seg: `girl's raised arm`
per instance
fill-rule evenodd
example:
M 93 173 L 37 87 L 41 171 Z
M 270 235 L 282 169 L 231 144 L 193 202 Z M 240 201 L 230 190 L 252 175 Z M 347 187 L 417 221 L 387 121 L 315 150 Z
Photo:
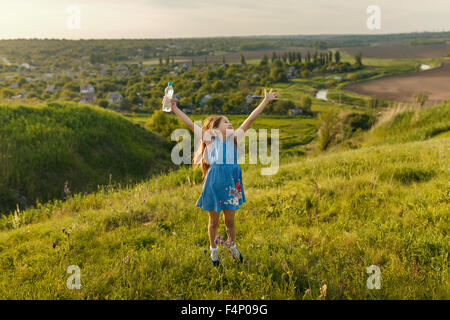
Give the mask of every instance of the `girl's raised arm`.
M 177 117 L 181 119 L 194 133 L 196 135 L 200 138 L 202 138 L 202 128 L 196 124 L 184 113 L 177 107 L 176 103 L 172 98 L 171 101 L 171 111 L 177 115 Z M 163 102 L 165 98 L 166 99 L 164 96 Z
M 252 123 L 257 117 L 272 100 L 278 100 L 277 95 L 278 97 L 278 92 L 272 92 L 272 88 L 268 93 L 265 88 L 264 90 L 264 98 L 263 100 L 257 108 L 253 110 L 249 116 L 243 123 L 236 131 L 237 140 L 239 140 L 250 127 Z

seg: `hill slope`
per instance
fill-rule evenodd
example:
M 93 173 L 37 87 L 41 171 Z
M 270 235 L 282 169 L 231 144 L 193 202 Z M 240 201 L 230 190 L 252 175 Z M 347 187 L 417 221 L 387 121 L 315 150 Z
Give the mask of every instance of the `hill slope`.
M 132 123 L 116 113 L 98 107 L 68 103 L 50 103 L 42 106 L 16 106 L 0 105 L 0 213 L 15 209 L 17 203 L 21 203 L 21 207 L 32 204 L 38 199 L 45 202 L 51 199 L 65 197 L 64 186 L 66 180 L 71 192 L 91 192 L 97 190 L 97 185 L 108 184 L 111 173 L 113 182 L 124 182 L 141 180 L 170 166 L 170 148 L 164 139 Z
M 9 229 L 0 233 L 0 299 L 57 298 L 100 299 L 317 299 L 322 285 L 327 284 L 327 299 L 421 299 L 448 299 L 448 208 L 450 200 L 448 163 L 450 138 L 364 148 L 345 152 L 331 153 L 281 166 L 278 175 L 261 177 L 258 165 L 244 171 L 244 185 L 248 201 L 236 214 L 238 244 L 245 258 L 244 265 L 234 264 L 224 248 L 219 249 L 224 267 L 216 270 L 202 250 L 208 248 L 207 215 L 194 205 L 202 186 L 195 182 L 196 172 L 188 169 L 175 171 L 132 187 L 102 190 L 94 194 L 74 197 L 70 202 L 62 202 L 19 213 L 1 220 L 0 228 Z M 368 290 L 366 268 L 371 265 L 380 266 L 382 280 L 380 290 Z M 67 290 L 68 265 L 80 266 L 82 290 Z M 221 221 L 219 233 L 225 237 L 225 228 Z M 70 237 L 62 232 L 62 227 L 70 233 Z

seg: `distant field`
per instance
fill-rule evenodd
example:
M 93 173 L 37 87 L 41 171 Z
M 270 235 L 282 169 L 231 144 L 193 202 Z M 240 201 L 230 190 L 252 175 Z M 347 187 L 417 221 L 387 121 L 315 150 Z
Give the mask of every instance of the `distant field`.
M 375 45 L 363 47 L 347 47 L 341 48 L 353 56 L 358 50 L 361 50 L 363 57 L 378 58 L 434 58 L 445 57 L 450 51 L 450 43 L 420 45 L 406 45 L 405 43 L 398 41 L 393 41 L 389 42 L 385 42 Z
M 206 58 L 208 64 L 219 63 L 223 61 L 224 56 L 226 63 L 236 63 L 240 62 L 241 58 L 241 53 L 243 54 L 247 62 L 251 64 L 259 63 L 265 53 L 270 60 L 274 51 L 279 56 L 286 52 L 300 52 L 304 58 L 308 50 L 309 50 L 312 56 L 315 50 L 314 48 L 280 48 L 278 49 L 272 49 L 252 51 L 232 52 L 225 52 L 221 51 L 214 54 L 216 55 L 190 56 L 184 56 L 178 58 L 188 61 L 190 64 L 193 58 L 194 63 L 204 63 Z
M 348 85 L 344 89 L 361 94 L 373 96 L 384 99 L 402 102 L 412 102 L 412 97 L 414 93 L 420 92 L 428 94 L 429 98 L 429 103 L 437 103 L 450 98 L 450 61 L 445 60 L 442 67 L 432 70 L 417 73 L 391 76 Z

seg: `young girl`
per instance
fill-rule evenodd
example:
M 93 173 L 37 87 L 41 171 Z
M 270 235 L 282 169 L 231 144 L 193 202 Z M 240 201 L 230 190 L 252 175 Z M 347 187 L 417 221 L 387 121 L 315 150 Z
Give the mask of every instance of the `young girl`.
M 236 210 L 246 201 L 244 192 L 241 167 L 237 162 L 239 151 L 237 145 L 239 141 L 255 119 L 272 100 L 277 100 L 278 93 L 271 90 L 267 92 L 264 88 L 264 98 L 260 105 L 254 110 L 238 129 L 234 131 L 231 123 L 226 116 L 217 116 L 206 119 L 202 128 L 197 125 L 177 107 L 172 98 L 172 110 L 202 141 L 194 157 L 194 164 L 201 162 L 204 184 L 201 194 L 196 203 L 197 206 L 209 212 L 209 223 L 208 230 L 210 243 L 211 259 L 214 266 L 220 266 L 217 243 L 215 241 L 217 236 L 220 214 L 223 209 L 227 235 L 227 246 L 234 259 L 239 262 L 243 262 L 243 256 L 236 247 L 235 238 L 236 229 L 234 219 Z

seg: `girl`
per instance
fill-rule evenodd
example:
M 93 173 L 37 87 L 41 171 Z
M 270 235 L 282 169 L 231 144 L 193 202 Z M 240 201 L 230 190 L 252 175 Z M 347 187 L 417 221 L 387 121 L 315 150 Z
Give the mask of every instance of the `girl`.
M 238 141 L 243 137 L 245 132 L 256 118 L 272 100 L 278 100 L 276 92 L 272 92 L 272 88 L 268 93 L 264 88 L 264 98 L 260 105 L 256 108 L 238 129 L 234 131 L 231 123 L 226 116 L 217 116 L 206 119 L 202 128 L 197 125 L 177 107 L 175 102 L 171 99 L 172 111 L 201 139 L 201 143 L 194 157 L 194 164 L 200 164 L 200 158 L 204 184 L 202 192 L 196 203 L 197 206 L 209 212 L 209 223 L 208 230 L 210 243 L 211 259 L 214 266 L 220 266 L 217 243 L 215 242 L 218 230 L 220 211 L 224 211 L 224 221 L 226 226 L 227 238 L 226 243 L 232 256 L 236 261 L 243 262 L 243 256 L 236 247 L 235 238 L 235 212 L 246 200 L 242 180 L 242 170 L 237 160 L 240 149 L 237 148 Z

